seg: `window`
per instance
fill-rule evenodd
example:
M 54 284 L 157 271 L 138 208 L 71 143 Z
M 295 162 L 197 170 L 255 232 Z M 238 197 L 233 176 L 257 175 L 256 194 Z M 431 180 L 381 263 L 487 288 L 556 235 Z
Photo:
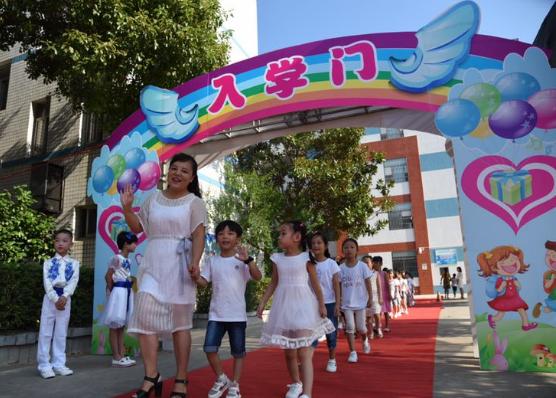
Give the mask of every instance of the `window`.
M 46 150 L 48 127 L 50 108 L 50 97 L 32 103 L 33 117 L 33 126 L 31 146 L 31 156 L 43 154 Z
M 411 203 L 404 203 L 400 204 L 397 204 L 392 211 L 388 212 L 389 230 L 409 229 L 413 228 L 412 218 Z
M 61 213 L 62 209 L 63 189 L 63 167 L 54 164 L 46 163 L 40 163 L 32 166 L 31 179 L 31 191 L 36 201 L 36 208 L 46 213 L 57 214 Z
M 0 110 L 5 110 L 7 105 L 8 89 L 9 85 L 10 71 L 11 63 L 9 62 L 3 65 L 0 65 Z
M 387 183 L 392 181 L 396 183 L 404 182 L 408 182 L 408 175 L 407 158 L 399 158 L 397 159 L 389 159 L 384 162 L 384 169 L 385 179 Z
M 414 277 L 418 276 L 418 271 L 416 253 L 415 251 L 408 251 L 404 252 L 392 252 L 392 259 L 393 269 L 396 271 L 403 271 L 408 272 Z
M 398 138 L 402 138 L 404 137 L 402 129 L 390 128 L 382 128 L 380 134 L 381 140 L 385 140 Z
M 95 237 L 96 232 L 97 210 L 96 206 L 92 207 L 78 207 L 75 209 L 76 213 L 76 239 L 92 238 Z
M 81 141 L 83 146 L 94 143 L 100 142 L 103 138 L 103 121 L 104 121 L 102 117 L 94 113 L 84 112 L 82 117 Z

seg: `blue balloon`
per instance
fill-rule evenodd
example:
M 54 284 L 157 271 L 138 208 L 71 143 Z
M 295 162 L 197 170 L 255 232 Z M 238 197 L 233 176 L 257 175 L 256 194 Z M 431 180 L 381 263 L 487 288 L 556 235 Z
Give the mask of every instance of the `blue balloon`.
M 98 193 L 103 193 L 109 190 L 112 185 L 114 178 L 114 174 L 111 168 L 105 165 L 97 169 L 94 174 L 92 179 L 93 187 Z
M 438 130 L 447 136 L 454 137 L 460 137 L 468 134 L 478 127 L 481 117 L 480 110 L 473 102 L 463 99 L 455 99 L 443 104 L 436 113 L 435 118 L 435 123 Z
M 133 148 L 126 152 L 126 153 L 124 157 L 126 164 L 126 169 L 136 169 L 142 164 L 143 164 L 146 159 L 144 152 L 141 148 Z
M 527 101 L 527 99 L 540 90 L 540 85 L 536 78 L 527 73 L 521 72 L 513 72 L 511 73 L 503 74 L 497 78 L 494 84 L 501 94 L 503 102 L 511 100 L 520 100 Z

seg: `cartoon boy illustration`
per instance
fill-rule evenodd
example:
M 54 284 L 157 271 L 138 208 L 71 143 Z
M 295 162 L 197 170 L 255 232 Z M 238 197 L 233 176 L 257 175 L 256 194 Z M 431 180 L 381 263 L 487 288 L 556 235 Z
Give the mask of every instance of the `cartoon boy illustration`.
M 556 312 L 556 241 L 546 241 L 545 245 L 546 251 L 545 260 L 548 270 L 543 275 L 543 287 L 548 296 L 545 300 L 545 305 L 544 307 L 541 302 L 536 304 L 533 310 L 533 316 L 536 318 L 541 315 L 541 310 L 546 313 Z

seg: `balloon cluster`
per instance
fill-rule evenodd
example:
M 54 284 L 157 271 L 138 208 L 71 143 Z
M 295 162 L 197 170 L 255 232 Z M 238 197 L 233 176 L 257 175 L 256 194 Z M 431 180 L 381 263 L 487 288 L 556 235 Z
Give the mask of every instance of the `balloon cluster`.
M 437 127 L 444 135 L 454 137 L 461 137 L 473 132 L 486 121 L 490 130 L 496 135 L 506 139 L 515 139 L 528 135 L 534 128 L 551 129 L 556 128 L 556 89 L 550 89 L 540 90 L 540 85 L 536 78 L 527 73 L 521 72 L 513 72 L 500 75 L 493 84 L 485 83 L 476 83 L 465 88 L 457 99 L 450 100 L 439 108 L 435 116 L 435 122 Z
M 146 191 L 156 186 L 161 176 L 161 172 L 159 164 L 153 161 L 145 161 L 146 157 L 144 151 L 140 148 L 136 147 L 129 150 L 123 155 L 117 153 L 110 156 L 106 164 L 98 168 L 95 172 L 92 178 L 92 183 L 95 190 L 99 193 L 109 192 L 108 194 L 113 195 L 117 192 L 122 192 L 127 185 L 130 185 L 133 191 L 141 190 Z

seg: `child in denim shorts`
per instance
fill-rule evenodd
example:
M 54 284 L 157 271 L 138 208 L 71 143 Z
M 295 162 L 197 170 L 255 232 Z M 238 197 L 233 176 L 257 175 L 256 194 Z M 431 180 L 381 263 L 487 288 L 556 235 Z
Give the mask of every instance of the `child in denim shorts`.
M 209 257 L 204 266 L 199 277 L 195 282 L 200 286 L 206 286 L 212 281 L 212 296 L 210 304 L 209 318 L 204 343 L 204 351 L 211 366 L 217 377 L 216 381 L 208 394 L 208 398 L 216 398 L 221 397 L 227 389 L 227 397 L 240 398 L 239 383 L 245 350 L 245 334 L 247 321 L 245 296 L 246 284 L 251 279 L 260 280 L 262 275 L 253 258 L 248 255 L 246 248 L 239 245 L 241 236 L 243 231 L 240 225 L 233 221 L 227 220 L 219 223 L 215 231 L 217 243 L 220 249 L 220 255 Z M 231 348 L 231 353 L 234 359 L 233 372 L 233 381 L 224 374 L 218 354 L 219 347 L 227 331 Z

